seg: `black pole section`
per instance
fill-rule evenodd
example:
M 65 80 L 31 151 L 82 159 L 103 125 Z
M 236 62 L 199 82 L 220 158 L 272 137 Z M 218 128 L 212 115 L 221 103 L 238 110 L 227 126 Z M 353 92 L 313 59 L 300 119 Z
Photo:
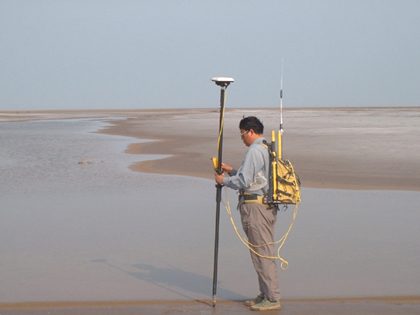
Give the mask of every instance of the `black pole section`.
M 219 233 L 220 212 L 221 194 L 223 185 L 216 184 L 216 213 L 215 234 L 214 257 L 213 283 L 213 307 L 215 307 L 216 303 L 217 280 L 218 262 Z M 221 165 L 222 161 L 223 134 L 224 105 L 226 85 L 221 87 L 220 106 L 219 133 L 218 158 L 218 166 L 217 173 L 221 174 L 223 173 Z

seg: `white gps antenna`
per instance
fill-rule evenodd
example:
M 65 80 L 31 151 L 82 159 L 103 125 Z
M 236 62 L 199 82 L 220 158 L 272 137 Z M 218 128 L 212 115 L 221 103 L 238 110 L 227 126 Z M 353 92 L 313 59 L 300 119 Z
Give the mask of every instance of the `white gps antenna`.
M 223 77 L 215 77 L 211 79 L 214 82 L 218 85 L 223 87 L 223 86 L 227 87 L 230 83 L 234 82 L 234 80 L 233 78 Z

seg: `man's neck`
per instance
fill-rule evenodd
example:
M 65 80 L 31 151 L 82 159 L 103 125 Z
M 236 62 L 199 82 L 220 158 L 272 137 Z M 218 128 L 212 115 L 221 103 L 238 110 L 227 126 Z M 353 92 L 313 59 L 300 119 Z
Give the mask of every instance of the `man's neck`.
M 261 135 L 255 134 L 252 139 L 252 143 L 253 143 L 257 140 L 263 138 L 263 135 Z

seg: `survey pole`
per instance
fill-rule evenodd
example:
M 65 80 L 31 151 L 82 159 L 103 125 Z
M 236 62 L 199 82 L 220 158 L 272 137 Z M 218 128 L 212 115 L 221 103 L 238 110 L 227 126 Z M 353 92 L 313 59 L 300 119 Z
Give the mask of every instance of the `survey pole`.
M 218 151 L 217 168 L 216 172 L 219 174 L 223 173 L 221 164 L 222 164 L 223 135 L 224 117 L 226 93 L 226 90 L 230 83 L 234 82 L 233 78 L 220 77 L 216 77 L 211 80 L 221 87 L 220 96 L 220 109 L 219 126 L 218 147 Z M 215 232 L 214 255 L 213 282 L 212 298 L 213 300 L 213 307 L 215 307 L 216 303 L 217 282 L 218 262 L 219 235 L 220 217 L 221 192 L 223 185 L 219 184 L 216 184 L 216 213 Z

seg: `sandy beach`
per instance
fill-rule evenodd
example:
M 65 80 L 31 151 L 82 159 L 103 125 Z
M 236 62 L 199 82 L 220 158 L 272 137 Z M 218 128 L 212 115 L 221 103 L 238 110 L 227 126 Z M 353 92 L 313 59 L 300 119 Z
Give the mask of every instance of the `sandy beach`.
M 408 107 L 404 108 L 308 108 L 284 110 L 284 157 L 291 160 L 302 181 L 303 188 L 328 189 L 420 192 L 420 170 L 417 165 L 420 158 L 420 143 L 417 138 L 420 133 L 420 108 Z M 101 134 L 123 136 L 155 141 L 130 144 L 124 153 L 133 155 L 152 154 L 170 155 L 162 159 L 134 163 L 129 167 L 134 172 L 178 175 L 209 179 L 214 178 L 210 158 L 217 155 L 217 142 L 219 119 L 219 109 L 175 109 L 171 110 L 139 110 L 0 112 L 0 122 L 7 122 L 88 118 L 92 119 L 101 118 L 108 122 L 108 126 L 100 130 Z M 140 301 L 58 301 L 0 303 L 0 314 L 137 314 L 182 314 L 186 313 L 209 314 L 236 314 L 248 312 L 240 300 L 220 300 L 216 308 L 212 308 L 210 300 L 198 299 L 183 301 L 161 299 Z M 282 300 L 283 310 L 270 312 L 274 314 L 420 314 L 420 291 L 417 295 L 399 295 L 343 296 L 339 298 L 287 299 Z M 238 123 L 242 116 L 256 115 L 265 125 L 265 137 L 269 139 L 269 132 L 279 128 L 278 109 L 227 109 L 225 115 L 223 160 L 232 165 L 240 165 L 246 149 L 239 137 Z M 124 118 L 116 120 L 106 118 Z
M 417 106 L 404 108 L 348 108 L 284 109 L 284 124 L 283 147 L 284 158 L 291 160 L 300 176 L 304 187 L 351 189 L 371 189 L 420 191 L 420 170 L 417 166 L 420 159 L 420 144 L 418 140 L 420 129 L 420 110 Z M 140 139 L 157 140 L 149 143 L 131 145 L 126 152 L 132 154 L 163 154 L 172 156 L 162 160 L 145 162 L 131 166 L 134 171 L 213 178 L 210 158 L 217 155 L 217 140 L 219 124 L 219 109 L 174 109 L 172 110 L 144 110 L 29 112 L 0 112 L 0 121 L 21 121 L 39 119 L 59 119 L 109 117 L 127 117 L 127 119 L 109 122 L 113 125 L 99 132 L 106 134 L 128 136 Z M 264 136 L 270 140 L 270 131 L 279 129 L 279 109 L 227 109 L 225 115 L 223 160 L 232 165 L 240 165 L 246 149 L 238 136 L 238 123 L 242 116 L 254 115 L 260 118 L 265 126 Z

